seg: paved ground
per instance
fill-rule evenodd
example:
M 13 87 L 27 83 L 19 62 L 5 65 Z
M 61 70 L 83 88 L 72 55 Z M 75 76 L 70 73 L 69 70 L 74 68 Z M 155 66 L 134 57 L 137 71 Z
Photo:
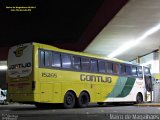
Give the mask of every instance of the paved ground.
M 135 104 L 135 106 L 140 106 L 143 107 L 141 106 L 148 107 L 146 106 L 151 107 L 160 107 L 160 103 L 144 103 L 142 104 Z
M 117 106 L 111 105 L 103 106 L 99 106 L 95 104 L 91 104 L 88 108 L 80 108 L 68 109 L 64 109 L 58 106 L 58 105 L 54 107 L 51 109 L 37 109 L 34 105 L 16 104 L 10 104 L 8 105 L 0 105 L 0 119 L 5 120 L 126 120 L 130 119 L 139 120 L 149 120 L 151 119 L 156 120 L 160 120 L 160 108 L 159 106 L 155 107 L 143 106 L 123 105 Z

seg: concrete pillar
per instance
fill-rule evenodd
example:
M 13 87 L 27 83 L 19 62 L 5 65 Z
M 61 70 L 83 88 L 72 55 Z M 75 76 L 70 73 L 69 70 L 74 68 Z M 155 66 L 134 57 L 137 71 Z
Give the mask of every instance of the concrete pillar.
M 140 56 L 137 56 L 136 61 L 138 63 L 140 63 Z
M 158 55 L 159 57 L 159 75 L 160 73 L 160 45 L 159 48 L 158 54 L 159 53 Z

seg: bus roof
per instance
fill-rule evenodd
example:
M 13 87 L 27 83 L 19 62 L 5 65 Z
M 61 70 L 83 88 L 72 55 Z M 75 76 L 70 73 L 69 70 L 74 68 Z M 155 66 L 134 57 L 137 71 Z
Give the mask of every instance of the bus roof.
M 125 61 L 117 59 L 118 58 L 110 58 L 105 56 L 93 54 L 88 53 L 84 52 L 80 52 L 74 51 L 69 50 L 61 49 L 57 47 L 50 45 L 39 43 L 35 43 L 34 41 L 33 45 L 39 46 L 41 48 L 48 50 L 53 50 L 58 52 L 62 52 L 71 54 L 84 56 L 87 57 L 91 57 L 107 60 L 117 62 L 129 64 L 133 64 L 137 65 L 137 64 Z
M 66 53 L 70 54 L 83 56 L 86 57 L 91 57 L 92 58 L 93 57 L 94 58 L 106 60 L 110 61 L 123 63 L 135 65 L 139 65 L 140 64 L 133 63 L 126 61 L 120 60 L 116 58 L 110 58 L 106 56 L 94 54 L 84 52 L 80 52 L 68 50 L 62 49 L 51 45 L 40 43 L 34 42 L 30 42 L 32 43 L 27 43 L 21 44 L 19 45 L 31 44 L 35 46 L 37 46 L 43 49 L 48 50 L 52 50 L 58 52 Z M 16 46 L 12 46 L 10 49 L 13 47 L 14 47 Z M 18 44 L 17 46 L 19 46 Z

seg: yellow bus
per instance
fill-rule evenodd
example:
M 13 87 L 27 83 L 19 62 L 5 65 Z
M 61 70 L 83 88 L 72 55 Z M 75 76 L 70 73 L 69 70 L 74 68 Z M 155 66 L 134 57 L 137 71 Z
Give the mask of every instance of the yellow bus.
M 60 49 L 56 47 L 44 44 L 36 43 L 27 43 L 25 44 L 18 45 L 10 48 L 8 56 L 8 66 L 7 75 L 8 93 L 7 95 L 8 101 L 23 103 L 32 103 L 39 107 L 43 105 L 50 103 L 62 103 L 65 108 L 72 108 L 76 106 L 81 107 L 87 107 L 89 103 L 95 103 L 102 104 L 106 102 L 133 102 L 140 103 L 146 100 L 146 92 L 152 90 L 150 72 L 149 68 L 116 59 L 111 59 L 104 57 L 96 55 L 89 54 L 81 52 L 77 52 L 66 50 Z

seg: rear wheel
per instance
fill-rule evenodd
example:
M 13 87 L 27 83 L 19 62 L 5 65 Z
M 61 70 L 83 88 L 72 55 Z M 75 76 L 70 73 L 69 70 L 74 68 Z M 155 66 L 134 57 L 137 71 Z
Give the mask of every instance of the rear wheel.
M 74 93 L 69 91 L 69 92 L 66 93 L 64 97 L 64 104 L 63 102 L 64 108 L 65 108 L 69 109 L 74 107 L 75 105 L 75 97 Z
M 138 104 L 143 102 L 143 97 L 141 93 L 138 93 L 136 99 L 136 103 Z
M 77 103 L 78 107 L 79 107 L 83 108 L 88 106 L 90 100 L 89 97 L 88 93 L 84 92 L 81 92 L 77 101 Z
M 38 109 L 42 109 L 47 108 L 46 104 L 44 103 L 35 103 L 35 105 Z

